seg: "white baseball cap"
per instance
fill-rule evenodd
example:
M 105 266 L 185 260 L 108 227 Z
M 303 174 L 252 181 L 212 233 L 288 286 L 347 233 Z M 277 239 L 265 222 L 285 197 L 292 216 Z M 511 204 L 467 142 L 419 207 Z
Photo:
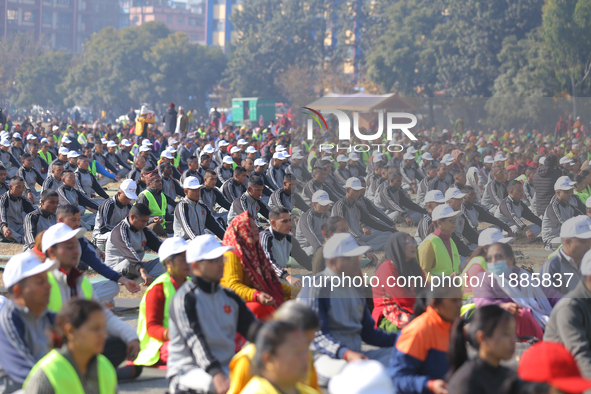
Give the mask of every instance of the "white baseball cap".
M 323 190 L 317 190 L 312 196 L 312 202 L 314 203 L 318 203 L 323 206 L 327 206 L 328 205 L 333 204 L 327 192 Z
M 237 145 L 248 145 L 248 143 L 243 139 L 239 139 L 237 143 Z
M 480 234 L 478 238 L 478 246 L 488 246 L 497 243 L 507 243 L 513 240 L 513 237 L 504 237 L 502 233 L 498 228 L 490 227 L 483 230 Z
M 142 145 L 153 145 L 149 139 L 145 139 L 143 140 L 142 141 Z
M 173 138 L 174 139 L 170 140 L 169 144 L 171 145 L 178 144 L 179 142 L 179 141 Z
M 203 187 L 204 186 L 199 183 L 199 179 L 196 177 L 191 176 L 186 178 L 185 179 L 183 183 L 183 189 L 199 189 Z
M 559 161 L 559 164 L 562 165 L 568 164 L 570 165 L 574 164 L 572 160 L 568 157 L 567 156 L 563 156 Z
M 3 138 L 0 142 L 1 145 L 4 146 L 9 147 L 11 145 L 10 141 L 6 140 L 8 139 Z
M 404 160 L 414 160 L 415 157 L 414 156 L 412 153 L 408 153 L 408 152 L 404 154 L 403 157 Z
M 335 160 L 331 157 L 329 156 L 325 156 L 323 157 L 319 160 L 324 161 L 333 162 Z
M 233 146 L 230 151 L 231 154 L 238 153 L 236 152 L 241 152 L 241 149 L 239 147 L 235 146 Z
M 131 144 L 129 140 L 128 139 L 124 139 L 121 141 L 121 145 L 124 146 L 131 146 Z
M 27 141 L 38 138 L 33 134 L 28 134 L 27 137 Z
M 110 141 L 107 143 L 107 147 L 117 147 L 117 145 L 114 141 Z
M 546 156 L 544 156 L 540 158 L 539 159 L 538 161 L 540 165 L 544 165 L 545 164 Z
M 289 151 L 285 150 L 281 152 L 280 151 L 281 155 L 282 153 L 283 159 L 286 159 L 292 156 L 287 152 Z
M 80 155 L 77 151 L 73 150 L 72 150 L 67 153 L 67 158 L 76 158 L 80 156 Z
M 137 187 L 137 185 L 135 181 L 131 179 L 126 179 L 120 184 L 119 189 L 123 191 L 127 198 L 134 200 L 138 199 L 138 197 L 136 193 Z
M 379 155 L 375 155 L 373 161 L 375 163 L 383 161 L 383 155 L 381 154 L 377 154 Z
M 10 288 L 22 280 L 40 273 L 51 271 L 59 266 L 59 261 L 53 261 L 48 259 L 42 264 L 37 257 L 28 251 L 13 256 L 7 263 L 3 273 L 3 280 L 5 288 Z
M 21 135 L 19 133 L 15 132 L 13 135 L 13 138 L 16 139 L 22 139 Z
M 271 158 L 276 159 L 282 160 L 284 159 L 283 156 L 282 152 L 280 152 L 276 151 L 273 155 L 273 157 Z
M 223 163 L 228 164 L 233 164 L 234 162 L 231 156 L 225 156 L 223 159 Z
M 292 149 L 292 153 L 301 152 L 302 152 L 302 149 L 298 147 L 293 147 Z
M 228 146 L 229 144 L 230 143 L 224 140 L 220 140 L 219 143 L 219 147 Z
M 515 147 L 514 152 L 517 153 L 521 153 L 522 150 L 520 146 L 516 146 L 518 147 Z
M 445 196 L 446 201 L 448 201 L 451 199 L 457 199 L 462 198 L 467 195 L 466 194 L 461 192 L 458 188 L 453 187 L 451 188 L 450 188 L 446 191 Z
M 417 152 L 417 149 L 412 146 L 411 146 L 407 149 L 407 153 L 414 154 Z
M 205 145 L 203 149 L 203 153 L 214 153 L 215 150 L 214 149 L 211 145 L 207 144 L 208 145 Z
M 430 154 L 429 152 L 424 152 L 426 153 L 423 153 L 421 157 L 422 157 L 423 160 L 433 160 L 433 158 Z
M 256 153 L 257 151 L 255 147 L 253 146 L 248 146 L 245 152 L 248 153 Z
M 46 138 L 42 138 L 40 141 L 41 144 L 49 143 L 48 139 Z
M 282 145 L 278 145 L 275 149 L 276 152 L 280 152 L 285 150 L 286 148 Z
M 48 228 L 43 234 L 42 239 L 42 252 L 45 253 L 48 249 L 57 244 L 64 242 L 73 238 L 79 239 L 85 235 L 86 229 L 80 228 L 75 230 L 70 227 L 64 223 L 58 223 Z
M 62 143 L 66 143 L 67 144 L 71 143 L 71 141 L 67 136 L 62 139 Z
M 393 393 L 394 389 L 392 381 L 387 372 L 385 367 L 378 361 L 372 360 L 363 360 L 358 362 L 347 363 L 339 374 L 330 379 L 328 386 L 328 394 L 340 394 L 344 393 L 353 394 L 380 394 Z
M 448 133 L 448 130 L 447 129 L 443 129 L 442 132 L 442 134 L 444 134 Z
M 591 238 L 591 218 L 586 215 L 580 215 L 569 219 L 562 224 L 560 232 L 560 238 L 572 238 L 587 239 Z
M 427 192 L 425 196 L 424 201 L 426 203 L 436 202 L 437 203 L 445 203 L 447 200 L 444 195 L 440 190 L 432 190 L 428 192 Z
M 59 126 L 55 125 L 52 127 L 52 131 L 55 131 L 59 130 Z
M 352 151 L 349 155 L 348 159 L 354 161 L 358 161 L 360 160 L 357 154 L 353 152 Z
M 141 146 L 139 149 L 140 152 L 150 151 L 151 150 L 149 146 L 143 145 L 145 146 Z M 166 151 L 163 152 L 164 155 L 164 152 L 168 152 Z
M 172 154 L 176 153 L 177 151 L 174 147 L 170 146 L 166 149 L 166 150 L 170 152 Z
M 263 166 L 267 164 L 266 161 L 260 158 L 254 161 L 254 166 Z
M 300 154 L 302 153 L 296 152 L 292 155 L 292 159 L 301 159 L 305 158 Z
M 445 154 L 442 158 L 441 162 L 449 166 L 450 165 L 452 164 L 454 160 L 451 154 Z
M 554 185 L 554 189 L 555 191 L 562 190 L 570 190 L 574 189 L 576 182 L 574 182 L 567 176 L 563 176 L 559 178 L 558 178 Z
M 489 156 L 485 156 L 484 161 L 485 164 L 492 163 L 494 163 L 494 161 L 493 157 Z
M 432 215 L 432 220 L 435 221 L 442 219 L 456 217 L 462 214 L 462 211 L 454 211 L 452 207 L 447 204 L 443 204 L 438 206 L 433 210 Z
M 323 250 L 323 257 L 326 259 L 331 259 L 339 257 L 354 257 L 363 255 L 370 250 L 370 246 L 363 246 L 359 245 L 355 238 L 349 233 L 336 233 L 326 243 Z
M 350 177 L 352 178 L 348 178 L 345 185 L 345 188 L 351 188 L 354 190 L 360 190 L 364 189 L 359 179 L 355 177 Z
M 589 198 L 587 198 L 586 203 L 586 207 L 591 209 L 591 197 Z
M 158 251 L 158 255 L 160 262 L 162 262 L 171 256 L 182 253 L 187 251 L 189 245 L 184 238 L 180 237 L 167 238 L 167 239 L 163 241 Z
M 223 246 L 212 234 L 206 234 L 195 237 L 189 244 L 186 254 L 186 259 L 188 263 L 191 263 L 204 260 L 210 260 L 215 259 L 221 256 L 226 252 L 233 249 L 231 246 Z
M 109 141 L 105 138 L 101 138 L 101 143 L 103 144 L 107 144 L 108 142 Z
M 502 161 L 506 161 L 507 159 L 502 155 L 504 154 L 497 154 L 494 158 L 494 162 Z
M 161 155 L 162 158 L 173 159 L 173 157 L 170 151 L 166 150 L 162 152 Z M 139 148 L 141 149 L 139 150 L 148 148 L 147 149 L 149 150 L 149 148 L 145 147 Z
M 67 155 L 69 151 L 69 149 L 65 147 L 60 147 L 58 151 L 59 154 L 62 155 Z
M 338 163 L 342 162 L 346 162 L 344 163 L 348 162 L 348 157 L 343 154 L 339 154 L 341 155 L 338 155 L 336 159 Z
M 587 276 L 591 275 L 591 250 L 587 252 L 586 253 L 583 258 L 581 263 L 580 268 L 581 275 L 586 276 Z M 6 274 L 6 269 L 4 274 L 5 276 Z M 5 285 L 6 283 L 6 278 L 5 280 Z

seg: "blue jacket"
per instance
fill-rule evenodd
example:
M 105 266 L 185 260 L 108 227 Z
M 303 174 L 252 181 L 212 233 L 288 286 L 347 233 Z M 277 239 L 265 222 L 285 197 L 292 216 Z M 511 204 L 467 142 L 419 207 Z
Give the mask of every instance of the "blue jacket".
M 99 274 L 107 278 L 107 279 L 117 282 L 122 275 L 118 273 L 103 263 L 99 258 L 96 252 L 95 247 L 85 238 L 83 237 L 79 239 L 79 243 L 82 251 L 80 260 L 96 271 Z

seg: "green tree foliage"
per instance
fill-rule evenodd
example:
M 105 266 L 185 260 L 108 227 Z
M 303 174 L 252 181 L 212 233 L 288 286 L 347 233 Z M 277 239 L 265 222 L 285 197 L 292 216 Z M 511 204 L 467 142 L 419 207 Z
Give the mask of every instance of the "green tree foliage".
M 28 59 L 40 56 L 44 53 L 39 40 L 35 38 L 33 32 L 28 33 L 23 33 L 15 34 L 0 40 L 0 52 L 2 55 L 2 60 L 0 63 L 0 93 L 6 97 L 10 96 L 15 86 L 17 72 Z
M 306 68 L 312 74 L 324 63 L 324 40 L 326 28 L 324 0 L 249 0 L 243 9 L 232 14 L 233 25 L 238 35 L 238 39 L 230 49 L 230 56 L 225 80 L 237 96 L 277 97 L 283 89 L 278 78 L 291 67 Z
M 63 105 L 63 96 L 58 92 L 56 88 L 65 78 L 67 74 L 71 59 L 70 55 L 60 52 L 51 52 L 38 57 L 30 58 L 19 68 L 16 74 L 16 90 L 19 92 L 15 102 L 16 107 L 27 108 L 35 104 L 45 107 L 59 107 Z

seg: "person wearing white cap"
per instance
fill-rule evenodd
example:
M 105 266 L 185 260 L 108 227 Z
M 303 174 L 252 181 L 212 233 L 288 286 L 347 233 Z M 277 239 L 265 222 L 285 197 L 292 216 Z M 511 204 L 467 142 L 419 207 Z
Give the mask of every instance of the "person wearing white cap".
M 350 176 L 355 177 L 366 177 L 366 170 L 362 167 L 360 159 L 357 153 L 351 152 L 348 157 L 348 163 L 346 168 L 349 172 Z M 293 161 L 293 156 L 292 159 Z
M 237 146 L 233 146 L 230 151 L 230 156 L 231 156 L 234 163 L 234 168 L 239 162 L 240 164 L 243 158 L 243 152 L 240 147 Z
M 220 166 L 216 167 L 215 170 L 217 177 L 218 182 L 217 184 L 220 188 L 222 184 L 230 179 L 232 179 L 233 175 L 234 162 L 231 156 L 225 156 Z
M 51 286 L 48 308 L 51 311 L 58 313 L 66 302 L 75 297 L 97 300 L 90 282 L 77 267 L 81 254 L 78 239 L 84 236 L 84 229 L 74 229 L 63 223 L 58 223 L 44 232 L 42 238 L 42 252 L 46 254 L 48 262 L 58 262 L 57 266 L 48 273 L 48 279 Z M 127 357 L 131 360 L 135 359 L 140 349 L 140 345 L 136 331 L 105 307 L 102 308 L 106 318 L 106 328 L 108 335 L 113 338 L 105 345 L 103 353 L 114 365 L 118 365 L 124 360 L 121 356 L 121 348 L 127 348 Z
M 392 381 L 385 368 L 381 363 L 373 360 L 364 360 L 359 362 L 347 364 L 339 374 L 335 376 L 329 381 L 328 388 L 328 394 L 340 394 L 344 393 L 351 394 L 390 394 L 394 392 L 394 387 Z
M 286 174 L 293 174 L 298 181 L 299 185 L 303 186 L 307 182 L 312 179 L 312 176 L 308 170 L 305 165 L 302 164 L 304 158 L 300 152 L 295 152 L 291 158 L 291 162 L 285 170 Z M 256 161 L 255 164 L 256 167 Z
M 229 154 L 228 150 L 227 152 L 227 147 L 230 146 L 228 142 L 222 139 L 218 141 L 218 147 L 217 151 L 209 153 L 214 155 L 213 156 L 213 157 L 216 162 L 221 164 L 223 162 L 223 158 Z M 211 147 L 211 145 L 205 145 L 204 150 L 209 146 Z M 207 153 L 209 152 L 204 152 Z
M 453 178 L 449 179 L 450 178 L 449 174 L 451 167 L 447 165 L 442 161 L 438 166 L 437 173 L 436 177 L 429 182 L 427 191 L 434 190 L 438 190 L 444 193 L 453 183 Z
M 118 154 L 117 149 L 117 144 L 113 141 L 109 141 L 107 144 L 107 152 L 104 156 L 107 161 L 117 170 L 119 170 L 115 173 L 121 177 L 125 177 L 131 170 L 130 166 L 127 162 L 122 156 Z
M 312 208 L 303 213 L 297 224 L 296 233 L 296 238 L 304 251 L 311 256 L 325 243 L 325 237 L 323 233 L 323 226 L 331 216 L 330 211 L 333 201 L 331 201 L 327 192 L 323 190 L 318 190 L 313 194 L 311 203 Z
M 62 163 L 65 168 L 67 162 L 68 164 L 68 155 L 69 151 L 67 147 L 62 147 L 58 149 L 57 158 L 50 163 L 48 169 L 48 176 L 50 175 L 49 174 L 53 173 L 53 164 L 59 161 L 60 162 Z
M 405 153 L 403 157 L 403 161 L 400 165 L 399 169 L 402 176 L 402 186 L 403 190 L 408 191 L 412 190 L 415 194 L 417 192 L 417 188 L 418 184 L 423 178 L 416 168 L 415 156 L 411 153 Z
M 273 191 L 271 183 L 267 176 L 267 162 L 261 158 L 254 161 L 254 170 L 252 176 L 257 175 L 263 180 L 264 184 L 263 195 L 261 199 L 265 204 L 268 204 L 269 199 Z
M 126 219 L 122 221 L 114 227 L 107 239 L 105 250 L 105 264 L 110 267 L 115 271 L 131 279 L 139 277 L 143 279 L 145 285 L 149 286 L 155 278 L 156 278 L 165 271 L 157 258 L 148 262 L 142 262 L 144 256 L 147 248 L 158 252 L 162 241 L 147 225 L 150 218 L 151 212 L 148 206 L 144 204 L 136 203 L 131 209 Z
M 7 171 L 9 179 L 15 176 L 21 164 L 20 161 L 13 155 L 10 149 L 10 143 L 7 139 L 3 138 L 0 142 L 0 160 Z
M 7 176 L 7 172 L 5 168 L 0 164 L 0 196 L 9 191 L 9 185 L 6 181 Z
M 495 212 L 502 200 L 508 196 L 507 188 L 504 183 L 507 179 L 507 174 L 503 166 L 494 166 L 491 171 L 491 180 L 487 184 L 484 190 L 482 198 L 482 205 L 486 207 L 491 213 Z
M 507 188 L 508 192 L 508 196 L 502 200 L 495 214 L 495 217 L 511 227 L 511 232 L 510 236 L 526 236 L 530 242 L 534 242 L 541 232 L 542 220 L 531 211 L 524 202 L 524 188 L 521 182 L 513 180 L 509 182 Z M 533 223 L 530 226 L 523 222 L 523 218 Z
M 427 192 L 424 198 L 425 207 L 428 213 L 423 216 L 417 225 L 417 229 L 414 235 L 415 241 L 419 244 L 429 235 L 431 231 L 430 229 L 432 221 L 431 215 L 433 210 L 438 206 L 445 203 L 446 199 L 444 195 L 441 191 L 437 190 L 434 190 Z
M 339 233 L 332 236 L 324 245 L 323 256 L 326 261 L 326 268 L 313 278 L 321 281 L 304 281 L 304 285 L 297 298 L 306 302 L 319 314 L 321 324 L 311 347 L 315 357 L 314 365 L 317 372 L 319 386 L 325 387 L 330 379 L 341 372 L 348 362 L 370 359 L 377 360 L 386 366 L 398 333 L 390 334 L 375 328 L 375 323 L 358 287 L 347 284 L 346 277 L 350 282 L 360 275 L 360 257 L 370 250 L 370 246 L 361 246 L 350 233 Z M 380 348 L 372 350 L 362 350 L 362 340 Z M 337 285 L 325 286 L 321 283 L 326 280 Z M 338 284 L 332 280 L 334 277 L 343 278 Z
M 44 179 L 41 173 L 35 168 L 34 168 L 32 155 L 30 153 L 26 153 L 21 156 L 22 165 L 17 172 L 17 176 L 21 178 L 25 181 L 25 194 L 28 199 L 34 204 L 38 203 L 40 195 L 35 186 L 37 184 L 42 187 Z
M 174 201 L 177 196 L 183 197 L 184 193 L 183 188 L 177 179 L 173 178 L 173 172 L 174 168 L 171 163 L 166 162 L 162 162 L 158 167 L 158 171 L 161 177 L 162 181 L 162 190 L 165 195 Z M 169 204 L 169 210 L 175 205 Z
M 89 161 L 93 160 L 99 164 L 107 171 L 113 175 L 117 177 L 115 181 L 119 181 L 119 174 L 118 176 L 119 169 L 115 166 L 105 157 L 103 148 L 103 144 L 101 140 L 97 139 L 94 146 L 94 152 L 92 157 L 87 157 Z M 103 175 L 95 171 L 99 185 L 102 187 L 106 186 L 108 183 L 112 182 L 112 178 Z
M 13 177 L 10 182 L 9 187 L 9 191 L 3 194 L 0 198 L 0 227 L 1 235 L 5 241 L 23 244 L 24 232 L 23 226 L 24 220 L 23 212 L 26 214 L 33 212 L 36 207 L 28 200 L 23 195 L 25 188 L 24 180 L 19 177 Z
M 430 153 L 428 151 L 421 149 L 425 152 L 421 155 L 421 159 L 420 162 L 418 166 L 418 173 L 420 173 L 423 178 L 427 177 L 427 175 L 426 168 L 431 165 L 434 165 L 434 160 Z
M 37 144 L 36 139 L 27 145 L 26 152 L 30 153 L 32 158 L 33 164 L 33 168 L 43 175 L 47 173 L 48 165 L 51 161 L 48 162 L 40 155 L 38 142 Z
M 568 280 L 552 282 L 552 286 L 563 294 L 573 291 L 583 277 L 581 273 L 581 266 L 583 258 L 587 252 L 591 249 L 591 218 L 585 215 L 580 215 L 566 221 L 561 227 L 560 236 L 562 240 L 562 247 L 550 255 L 543 265 L 540 271 L 540 275 L 549 274 L 553 278 L 560 277 Z
M 41 191 L 42 194 L 46 190 L 52 190 L 56 191 L 62 184 L 62 175 L 64 171 L 64 162 L 58 159 L 57 159 L 50 165 L 51 169 L 51 173 L 48 174 L 44 182 Z
M 132 206 L 133 201 L 139 199 L 136 193 L 137 187 L 136 182 L 130 179 L 126 179 L 121 183 L 117 192 L 114 196 L 104 200 L 100 205 L 97 214 L 93 232 L 92 243 L 96 245 L 99 249 L 104 250 L 104 246 L 108 237 L 115 226 L 127 217 Z
M 362 242 L 368 245 L 374 250 L 382 250 L 392 232 L 397 231 L 392 227 L 387 225 L 377 220 L 371 215 L 367 215 L 365 210 L 358 204 L 358 200 L 362 197 L 364 188 L 358 178 L 349 178 L 345 186 L 346 190 L 346 195 L 335 203 L 332 209 L 332 216 L 338 216 L 342 217 L 347 221 L 351 233 Z
M 88 230 L 91 230 L 96 220 L 96 213 L 98 210 L 98 204 L 78 188 L 77 185 L 75 174 L 69 170 L 65 170 L 62 175 L 62 185 L 57 190 L 59 197 L 59 205 L 66 205 L 70 204 L 79 208 L 82 219 L 83 226 Z M 91 213 L 84 213 L 86 209 Z
M 569 219 L 575 216 L 586 214 L 580 211 L 578 207 L 572 204 L 571 201 L 575 184 L 568 176 L 561 176 L 555 183 L 554 187 L 555 193 L 545 211 L 542 221 L 542 237 L 546 250 L 554 250 L 562 244 L 560 235 L 561 226 Z
M 53 161 L 54 157 L 57 157 L 57 152 L 55 152 L 51 149 L 50 148 L 49 143 L 47 138 L 43 138 L 40 143 L 40 148 L 38 152 L 38 153 L 42 160 L 44 160 L 48 165 Z M 46 166 L 46 171 L 49 172 L 48 168 Z
M 568 168 L 574 164 L 574 162 L 567 156 L 563 156 L 559 161 L 559 165 L 563 167 L 568 170 L 570 170 L 570 168 Z
M 490 176 L 491 172 L 494 162 L 494 160 L 492 156 L 485 156 L 483 160 L 483 166 L 480 170 L 478 174 L 478 183 L 481 187 L 483 190 L 485 186 L 486 186 L 490 179 Z
M 148 163 L 151 167 L 156 168 L 158 164 L 158 159 L 154 155 L 150 146 L 146 145 L 142 145 L 139 149 L 138 155 L 144 157 L 147 165 Z M 166 161 L 172 163 L 174 162 L 174 158 L 172 154 L 169 150 L 163 150 L 161 153 L 160 158 L 162 162 Z
M 170 382 L 169 388 L 171 393 L 197 392 L 202 393 L 217 393 L 227 391 L 230 384 L 228 376 L 230 362 L 235 353 L 235 338 L 237 332 L 252 343 L 260 327 L 260 323 L 237 294 L 219 285 L 224 273 L 225 253 L 233 249 L 229 246 L 224 246 L 211 235 L 201 235 L 190 242 L 186 254 L 186 260 L 190 267 L 193 278 L 178 290 L 170 305 L 168 360 L 167 378 Z
M 423 208 L 413 202 L 406 192 L 402 189 L 403 177 L 400 171 L 394 170 L 389 174 L 388 186 L 381 189 L 375 199 L 377 207 L 383 209 L 394 224 L 405 221 L 408 226 L 416 225 L 427 211 Z
M 437 177 L 438 169 L 435 165 L 428 165 L 423 169 L 425 174 L 422 180 L 418 183 L 417 190 L 416 201 L 418 205 L 424 208 L 426 207 L 425 196 L 429 190 L 429 186 L 430 182 L 434 180 Z M 438 188 L 436 190 L 441 192 Z
M 458 216 L 463 212 L 455 210 L 447 204 L 442 204 L 433 209 L 432 215 L 432 219 L 435 224 L 435 230 L 423 240 L 418 249 L 419 257 L 418 261 L 428 278 L 432 275 L 438 276 L 443 275 L 448 276 L 454 273 L 459 275 L 460 263 L 461 265 L 460 255 L 452 237 L 455 232 L 455 228 Z
M 100 164 L 93 160 L 91 168 L 89 161 L 91 160 L 85 155 L 81 155 L 77 157 L 77 168 L 75 174 L 77 185 L 86 195 L 90 197 L 99 205 L 102 201 L 101 199 L 95 199 L 97 195 L 104 199 L 108 199 L 109 196 L 100 184 L 95 175 L 99 176 L 95 168 Z M 105 178 L 111 181 L 111 178 Z
M 149 287 L 142 298 L 139 308 L 138 327 L 137 331 L 139 336 L 141 350 L 133 364 L 139 365 L 150 366 L 157 364 L 166 364 L 168 357 L 168 351 L 160 352 L 163 347 L 167 350 L 170 343 L 168 312 L 169 306 L 178 289 L 186 282 L 190 275 L 190 269 L 186 259 L 186 251 L 189 245 L 182 237 L 173 237 L 165 240 L 162 244 L 158 254 L 160 262 L 166 267 L 166 272 L 158 277 Z
M 46 274 L 57 266 L 57 262 L 47 261 L 43 263 L 31 252 L 25 252 L 11 257 L 6 265 L 3 274 L 4 285 L 8 290 L 8 299 L 3 306 L 0 316 L 0 346 L 2 357 L 0 357 L 0 384 L 4 392 L 11 393 L 20 389 L 30 371 L 38 360 L 51 350 L 49 334 L 54 326 L 55 314 L 47 309 L 51 287 Z
M 246 157 L 254 161 L 255 160 L 257 159 L 257 149 L 253 146 L 251 145 L 246 148 Z
M 382 155 L 378 155 L 373 157 L 372 166 L 368 165 L 367 169 L 368 173 L 369 173 L 365 179 L 366 181 L 366 192 L 365 197 L 374 203 L 375 199 L 375 194 L 379 186 L 384 180 L 382 176 L 382 172 L 386 164 L 386 163 Z
M 327 188 L 331 189 L 330 193 L 332 199 L 332 194 L 336 194 L 337 198 L 334 200 L 344 197 L 345 193 L 344 185 L 340 184 L 333 172 L 334 171 L 333 160 L 330 156 L 325 156 L 320 159 L 319 164 L 323 166 L 328 172 L 328 175 L 326 179 Z
M 141 106 L 139 116 L 136 117 L 135 123 L 134 132 L 136 136 L 140 136 L 147 139 L 148 133 L 148 124 L 155 124 L 155 118 L 154 114 L 150 114 L 146 106 Z M 163 123 L 166 119 L 166 124 L 168 125 L 167 117 L 168 115 L 167 113 L 163 118 Z
M 20 158 L 25 152 L 22 146 L 22 138 L 20 134 L 18 133 L 14 133 L 13 136 L 13 140 L 12 144 L 10 148 L 11 153 L 17 158 Z
M 347 167 L 348 159 L 344 154 L 339 154 L 336 159 L 338 166 L 334 171 L 334 175 L 338 182 L 343 186 L 351 176 L 349 170 L 345 167 Z
M 265 203 L 261 201 L 262 193 L 263 195 L 264 184 L 263 180 L 257 176 L 253 176 L 249 179 L 247 191 L 233 201 L 227 217 L 228 224 L 237 216 L 247 210 L 254 217 L 258 227 L 261 228 L 261 222 L 259 216 L 260 213 L 264 218 L 269 219 L 269 208 Z
M 290 213 L 294 207 L 304 212 L 310 208 L 303 199 L 300 194 L 296 192 L 297 186 L 297 179 L 291 174 L 289 173 L 284 176 L 283 187 L 274 191 L 270 196 L 268 206 L 272 208 L 277 206 L 286 208 Z
M 266 172 L 267 178 L 271 184 L 271 188 L 274 190 L 281 188 L 283 183 L 283 178 L 285 174 L 283 167 L 284 160 L 283 155 L 279 152 L 274 152 L 272 160 L 268 167 Z
M 211 232 L 221 239 L 224 237 L 225 230 L 216 219 L 207 205 L 200 201 L 200 193 L 203 186 L 196 177 L 189 177 L 184 180 L 183 187 L 185 196 L 180 200 L 175 208 L 174 215 L 173 229 L 176 237 L 181 237 L 187 240 L 191 240 L 200 235 Z

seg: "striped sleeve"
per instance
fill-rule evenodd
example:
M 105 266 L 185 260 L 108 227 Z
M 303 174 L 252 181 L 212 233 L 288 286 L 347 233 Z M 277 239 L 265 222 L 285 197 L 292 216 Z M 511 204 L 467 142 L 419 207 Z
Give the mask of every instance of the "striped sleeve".
M 176 205 L 174 219 L 179 221 L 184 231 L 190 239 L 193 239 L 197 236 L 191 227 L 187 218 L 188 216 L 188 212 L 189 206 L 183 200 Z
M 36 210 L 26 215 L 23 225 L 24 234 L 24 238 L 23 242 L 25 246 L 29 249 L 33 249 L 35 245 L 35 238 L 37 234 L 37 225 L 39 218 L 39 214 Z
M 279 266 L 276 262 L 272 253 L 273 237 L 269 229 L 267 229 L 260 234 L 260 241 L 259 241 L 266 256 L 270 261 L 275 272 L 279 278 L 285 278 L 288 274 L 287 270 Z
M 98 211 L 97 215 L 98 219 L 100 233 L 103 234 L 111 231 L 115 227 L 108 223 L 108 220 L 111 216 L 115 206 L 115 202 L 112 198 L 108 198 L 100 205 Z
M 524 229 L 526 226 L 524 222 L 521 219 L 515 212 L 513 208 L 513 203 L 508 199 L 510 198 L 506 198 L 501 201 L 499 208 L 500 212 L 508 219 L 512 220 L 520 229 Z
M 0 199 L 0 228 L 3 228 L 4 226 L 8 226 L 7 208 L 9 203 L 8 204 L 9 193 L 4 193 Z

